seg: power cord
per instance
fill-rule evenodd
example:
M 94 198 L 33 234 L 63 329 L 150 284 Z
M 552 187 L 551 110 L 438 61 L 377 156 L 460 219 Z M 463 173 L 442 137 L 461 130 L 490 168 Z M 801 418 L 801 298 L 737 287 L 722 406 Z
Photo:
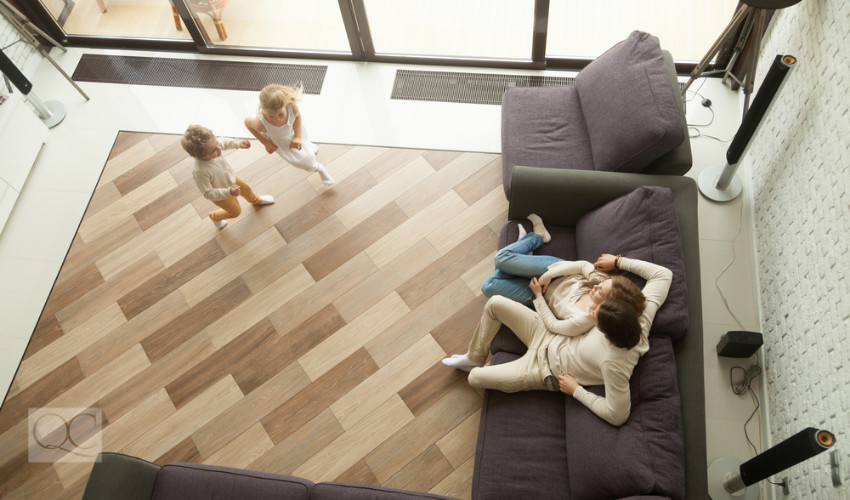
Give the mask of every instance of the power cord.
M 745 330 L 742 323 L 731 309 L 723 292 L 719 285 L 719 280 L 734 262 L 736 258 L 736 255 L 734 243 L 740 233 L 742 228 L 743 206 L 743 197 L 739 197 L 740 208 L 739 209 L 739 217 L 737 230 L 732 239 L 732 258 L 719 274 L 715 277 L 715 286 L 725 307 L 742 331 Z
M 753 380 L 761 374 L 762 370 L 760 366 L 758 353 L 756 353 L 756 361 L 747 368 L 739 366 L 734 366 L 730 368 L 730 385 L 734 394 L 738 395 L 742 395 L 749 392 L 754 403 L 754 410 L 744 424 L 744 431 L 746 440 L 753 451 L 753 456 L 758 455 L 757 448 L 751 439 L 748 433 L 748 425 L 757 413 L 760 407 L 760 403 L 757 394 L 751 387 Z M 787 484 L 784 480 L 781 482 L 775 482 L 767 479 L 768 483 L 786 488 Z M 736 370 L 740 370 L 742 374 L 741 378 L 735 381 L 734 374 Z

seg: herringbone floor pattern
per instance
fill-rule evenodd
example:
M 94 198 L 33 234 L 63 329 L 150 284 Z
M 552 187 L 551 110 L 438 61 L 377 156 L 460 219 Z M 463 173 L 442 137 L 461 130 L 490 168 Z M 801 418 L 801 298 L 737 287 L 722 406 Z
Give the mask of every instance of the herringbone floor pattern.
M 261 194 L 275 195 L 276 204 L 254 208 L 243 201 L 243 213 L 220 232 L 205 216 L 212 205 L 200 196 L 191 178 L 191 161 L 179 145 L 179 136 L 121 132 L 0 414 L 0 496 L 7 498 L 78 498 L 83 491 L 91 463 L 33 463 L 28 460 L 27 417 L 29 408 L 94 407 L 103 409 L 103 450 L 124 452 L 158 463 L 189 461 L 298 475 L 315 481 L 332 480 L 374 484 L 469 498 L 481 399 L 460 372 L 442 367 L 440 358 L 464 350 L 484 305 L 478 286 L 492 269 L 498 230 L 507 216 L 499 155 L 322 144 L 319 157 L 338 182 L 332 189 L 322 186 L 317 175 L 292 168 L 254 142 L 251 149 L 226 152 L 230 164 Z

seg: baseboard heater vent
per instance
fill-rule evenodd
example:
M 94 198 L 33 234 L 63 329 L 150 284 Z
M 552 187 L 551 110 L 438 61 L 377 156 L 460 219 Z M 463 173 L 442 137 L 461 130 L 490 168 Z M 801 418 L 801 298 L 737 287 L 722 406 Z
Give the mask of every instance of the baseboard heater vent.
M 78 64 L 72 76 L 75 81 L 86 82 L 113 83 L 143 85 L 258 91 L 270 82 L 293 86 L 303 84 L 305 93 L 312 94 L 320 94 L 328 66 L 263 63 L 250 62 L 150 57 L 84 54 Z
M 502 96 L 507 88 L 516 87 L 568 86 L 575 85 L 575 77 L 569 77 L 478 73 L 404 70 L 397 70 L 392 92 L 391 99 L 450 102 L 459 103 L 501 105 Z

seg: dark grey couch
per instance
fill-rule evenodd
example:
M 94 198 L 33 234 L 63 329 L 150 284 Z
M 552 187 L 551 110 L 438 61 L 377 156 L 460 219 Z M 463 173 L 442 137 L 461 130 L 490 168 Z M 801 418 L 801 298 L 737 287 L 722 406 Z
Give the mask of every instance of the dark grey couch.
M 692 156 L 679 84 L 671 55 L 661 50 L 657 37 L 636 30 L 626 39 L 604 53 L 577 74 L 575 86 L 551 87 L 514 87 L 505 92 L 501 106 L 503 183 L 506 195 L 510 198 L 512 170 L 517 164 L 545 168 L 675 175 L 683 175 L 691 168 Z
M 364 485 L 330 482 L 314 483 L 303 478 L 224 467 L 185 463 L 177 463 L 160 466 L 138 458 L 118 453 L 100 453 L 100 461 L 94 464 L 82 500 L 206 500 L 212 498 L 223 500 L 277 499 L 296 500 L 342 500 L 449 499 L 438 495 Z
M 557 392 L 535 391 L 508 394 L 486 390 L 482 411 L 472 490 L 473 498 L 488 499 L 707 498 L 702 322 L 696 184 L 687 177 L 517 167 L 513 170 L 508 221 L 521 221 L 530 230 L 526 215 L 534 213 L 541 215 L 554 239 L 534 253 L 592 261 L 602 252 L 617 253 L 662 264 L 674 271 L 674 279 L 668 299 L 658 313 L 650 334 L 650 350 L 639 361 L 631 378 L 632 408 L 628 421 L 622 427 L 612 427 L 569 396 Z M 508 362 L 525 352 L 525 346 L 504 326 L 492 344 L 492 363 Z M 499 247 L 517 239 L 517 222 L 509 222 L 502 230 Z M 598 394 L 605 393 L 602 386 L 587 388 Z

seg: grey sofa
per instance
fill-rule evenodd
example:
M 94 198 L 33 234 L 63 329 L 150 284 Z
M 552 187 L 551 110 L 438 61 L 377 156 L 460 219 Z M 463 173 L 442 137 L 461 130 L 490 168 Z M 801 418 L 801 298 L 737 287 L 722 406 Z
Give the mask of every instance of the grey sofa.
M 621 428 L 609 425 L 571 397 L 558 392 L 534 391 L 507 394 L 486 390 L 481 416 L 472 489 L 473 499 L 551 498 L 580 499 L 635 498 L 707 498 L 702 322 L 696 184 L 688 177 L 518 167 L 514 168 L 507 224 L 502 229 L 499 246 L 517 240 L 517 221 L 522 221 L 527 230 L 532 229 L 525 217 L 532 212 L 542 216 L 553 239 L 534 253 L 593 261 L 604 251 L 664 264 L 675 274 L 668 299 L 658 313 L 650 334 L 650 351 L 640 359 L 631 378 L 632 408 L 628 421 Z M 508 362 L 525 353 L 525 346 L 504 326 L 493 341 L 491 363 Z M 603 386 L 587 389 L 603 395 Z
M 85 489 L 83 500 L 168 500 L 204 500 L 212 498 L 223 500 L 277 499 L 296 500 L 342 500 L 447 499 L 443 496 L 365 485 L 330 482 L 315 483 L 303 478 L 224 467 L 185 463 L 177 463 L 160 466 L 132 456 L 109 452 L 100 454 L 99 459 L 94 465 Z
M 510 199 L 512 169 L 519 164 L 543 168 L 682 175 L 691 168 L 692 158 L 680 89 L 671 55 L 661 49 L 657 37 L 636 30 L 626 39 L 604 53 L 578 73 L 574 86 L 552 87 L 516 87 L 507 90 L 503 96 L 501 115 L 503 185 L 506 195 Z

